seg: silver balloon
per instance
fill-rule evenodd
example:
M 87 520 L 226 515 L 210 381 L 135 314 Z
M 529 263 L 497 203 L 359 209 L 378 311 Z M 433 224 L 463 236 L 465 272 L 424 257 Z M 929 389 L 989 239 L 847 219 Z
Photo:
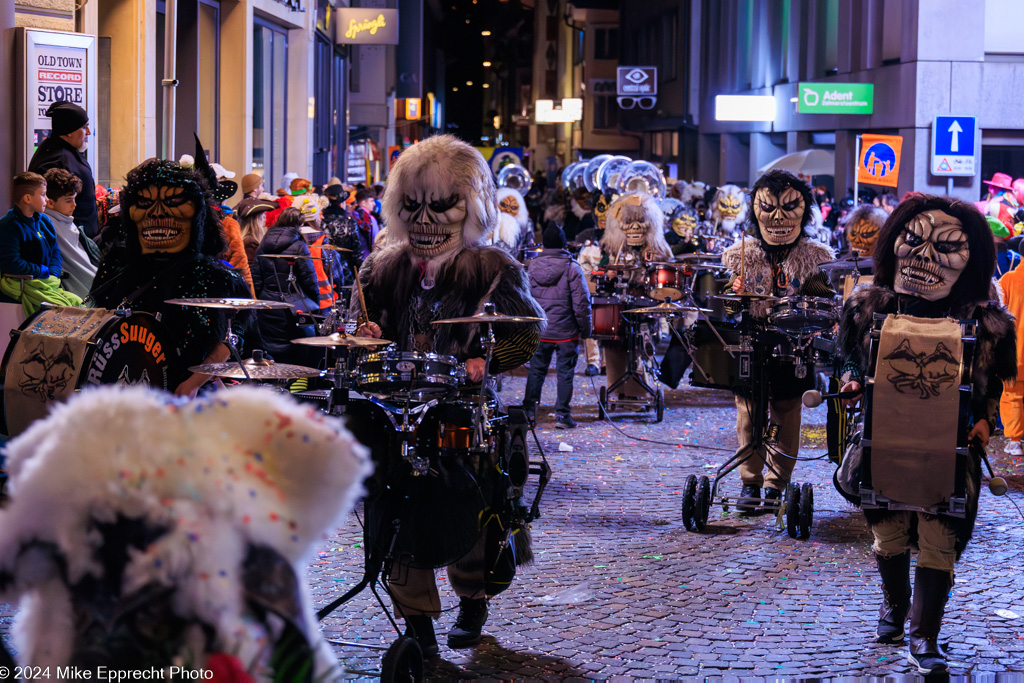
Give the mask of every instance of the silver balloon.
M 644 161 L 634 161 L 619 174 L 616 189 L 620 195 L 641 193 L 650 195 L 656 199 L 661 199 L 667 195 L 667 189 L 665 181 L 660 169 L 652 163 Z
M 584 183 L 587 190 L 592 192 L 601 188 L 598 182 L 598 172 L 602 164 L 613 157 L 609 154 L 602 154 L 595 157 L 588 162 L 584 179 Z
M 628 156 L 617 155 L 605 161 L 598 170 L 598 186 L 605 194 L 617 192 L 616 183 L 619 174 L 633 162 Z
M 497 177 L 497 184 L 499 188 L 509 188 L 517 191 L 524 196 L 530 191 L 532 184 L 532 178 L 527 170 L 523 167 L 517 164 L 510 164 L 502 168 Z
M 586 187 L 585 182 L 585 178 L 588 165 L 586 162 L 581 162 L 574 166 L 565 183 L 565 187 L 568 191 L 573 192 L 579 189 L 583 189 Z
M 564 168 L 560 177 L 560 181 L 563 189 L 570 190 L 569 183 L 575 170 L 579 165 L 584 164 L 587 162 L 576 161 L 569 164 Z

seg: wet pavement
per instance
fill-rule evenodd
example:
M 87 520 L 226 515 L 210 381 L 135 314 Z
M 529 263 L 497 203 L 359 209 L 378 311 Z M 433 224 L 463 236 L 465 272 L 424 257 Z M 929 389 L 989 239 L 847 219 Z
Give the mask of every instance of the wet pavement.
M 623 415 L 612 426 L 597 419 L 597 383 L 578 373 L 573 409 L 577 430 L 555 430 L 547 408 L 539 410 L 539 438 L 554 471 L 542 504 L 542 517 L 531 525 L 536 562 L 521 569 L 513 587 L 492 600 L 483 644 L 472 650 L 451 650 L 443 643 L 457 604 L 442 571 L 437 572 L 446 611 L 436 625 L 442 652 L 427 665 L 430 678 L 522 679 L 748 677 L 757 678 L 903 675 L 911 672 L 904 646 L 879 645 L 871 642 L 881 597 L 867 530 L 860 513 L 841 498 L 830 485 L 834 467 L 824 456 L 825 407 L 805 411 L 801 455 L 793 480 L 813 484 L 815 507 L 810 539 L 797 541 L 776 527 L 773 515 L 741 517 L 714 504 L 704 533 L 686 532 L 680 514 L 682 486 L 687 475 L 712 475 L 736 446 L 732 396 L 726 392 L 687 387 L 668 391 L 665 421 L 655 425 L 647 414 Z M 960 563 L 941 638 L 949 650 L 953 674 L 986 674 L 1024 670 L 1024 528 L 1020 514 L 1006 497 L 997 499 L 984 490 L 974 539 Z M 355 514 L 320 550 L 309 572 L 316 605 L 321 606 L 360 580 L 363 558 L 361 531 Z M 397 636 L 370 592 L 363 593 L 322 621 L 327 638 L 386 648 Z M 351 678 L 379 676 L 381 651 L 337 645 L 335 649 Z M 1011 499 L 1024 500 L 1021 460 L 996 452 L 992 463 L 1009 482 Z M 502 401 L 521 403 L 525 371 L 505 377 Z M 740 486 L 737 472 L 725 476 L 722 493 L 736 497 Z M 0 632 L 7 641 L 11 609 L 0 605 Z M 543 395 L 547 406 L 554 401 L 553 373 Z M 992 450 L 1002 449 L 1002 438 L 995 437 Z

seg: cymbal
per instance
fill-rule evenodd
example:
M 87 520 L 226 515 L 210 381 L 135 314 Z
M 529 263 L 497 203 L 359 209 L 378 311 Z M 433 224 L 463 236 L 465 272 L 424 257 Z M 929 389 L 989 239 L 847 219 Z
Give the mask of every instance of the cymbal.
M 872 259 L 869 257 L 859 258 L 856 264 L 852 259 L 837 260 L 823 263 L 818 265 L 818 268 L 825 272 L 829 272 L 837 270 L 846 270 L 852 272 L 856 267 L 859 268 L 869 269 L 872 264 Z
M 263 380 L 274 379 L 294 379 L 318 376 L 322 373 L 319 369 L 273 362 L 267 360 L 257 361 L 250 358 L 242 362 L 250 378 Z M 236 362 L 226 362 L 193 366 L 189 370 L 196 373 L 216 376 L 224 378 L 245 379 L 246 375 L 241 366 Z
M 330 335 L 324 336 L 305 337 L 291 340 L 291 343 L 301 345 L 319 347 L 353 347 L 370 348 L 389 345 L 394 342 L 383 339 L 377 339 L 366 337 L 360 337 L 343 333 L 335 333 Z
M 432 324 L 485 323 L 528 323 L 543 322 L 542 318 L 527 316 L 515 316 L 496 313 L 488 313 L 482 312 L 471 316 L 432 321 Z
M 257 257 L 262 258 L 280 259 L 299 260 L 323 260 L 323 257 L 315 257 L 311 255 L 278 254 L 257 254 Z
M 643 265 L 639 263 L 622 263 L 620 264 L 607 264 L 596 269 L 600 270 L 625 271 L 641 269 Z
M 339 247 L 335 245 L 331 244 L 323 244 L 319 247 L 331 251 L 339 252 L 352 253 L 352 250 L 345 248 Z
M 750 301 L 773 300 L 780 298 L 772 295 L 752 293 L 745 293 L 743 294 L 715 294 L 710 296 L 710 298 L 726 301 Z
M 694 306 L 687 306 L 669 302 L 664 302 L 655 306 L 633 309 L 624 310 L 622 314 L 631 315 L 667 316 L 688 313 L 710 313 L 712 309 L 706 309 Z
M 166 303 L 188 306 L 223 309 L 242 310 L 261 310 L 290 308 L 287 302 L 254 299 L 232 298 L 183 298 L 165 300 Z
M 648 262 L 647 265 L 649 267 L 663 267 L 677 269 L 681 269 L 687 266 L 689 264 L 684 264 L 672 262 Z
M 682 254 L 675 256 L 674 260 L 683 262 L 688 261 L 698 261 L 702 260 L 713 261 L 721 261 L 721 254 L 707 253 L 690 253 L 688 254 Z

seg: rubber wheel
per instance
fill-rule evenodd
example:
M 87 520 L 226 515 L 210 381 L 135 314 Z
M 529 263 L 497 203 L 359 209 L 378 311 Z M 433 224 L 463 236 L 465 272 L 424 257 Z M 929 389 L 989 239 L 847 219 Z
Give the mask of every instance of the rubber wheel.
M 407 636 L 400 636 L 388 649 L 382 659 L 381 681 L 385 683 L 396 682 L 423 681 L 423 657 L 419 644 L 414 638 Z
M 665 402 L 664 392 L 663 389 L 659 388 L 656 397 L 656 423 L 662 422 L 664 418 Z
M 711 502 L 711 491 L 710 482 L 707 476 L 701 476 L 698 481 L 696 491 L 694 509 L 694 526 L 697 531 L 704 531 L 707 525 Z
M 599 390 L 599 416 L 601 419 L 610 420 L 607 403 L 607 387 L 603 386 Z
M 682 503 L 681 507 L 683 524 L 687 530 L 693 530 L 694 526 L 696 489 L 697 489 L 697 477 L 692 474 L 687 476 L 682 492 Z
M 809 482 L 802 485 L 800 492 L 800 501 L 798 518 L 799 522 L 799 538 L 804 539 L 809 538 L 813 519 L 813 510 L 814 504 L 813 487 Z
M 787 531 L 790 537 L 794 539 L 798 537 L 798 520 L 800 504 L 800 490 L 797 484 L 790 483 L 787 487 L 786 493 L 785 512 Z

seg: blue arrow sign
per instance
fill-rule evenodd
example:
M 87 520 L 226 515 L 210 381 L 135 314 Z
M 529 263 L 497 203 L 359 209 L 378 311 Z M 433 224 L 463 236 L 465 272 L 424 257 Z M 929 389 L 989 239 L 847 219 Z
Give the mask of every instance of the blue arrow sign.
M 936 116 L 935 123 L 934 155 L 942 155 L 974 156 L 976 117 Z
M 977 165 L 976 150 L 976 116 L 935 116 L 932 127 L 931 174 L 939 176 L 973 176 Z

